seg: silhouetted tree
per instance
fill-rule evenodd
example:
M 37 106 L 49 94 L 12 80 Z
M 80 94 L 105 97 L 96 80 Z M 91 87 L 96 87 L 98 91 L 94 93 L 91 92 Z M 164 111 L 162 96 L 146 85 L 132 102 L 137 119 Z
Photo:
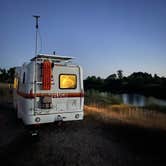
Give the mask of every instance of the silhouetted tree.
M 14 77 L 14 72 L 15 72 L 14 68 L 11 68 L 7 70 L 5 69 L 1 69 L 0 67 L 0 82 L 4 82 L 13 83 Z
M 7 82 L 8 77 L 6 69 L 0 69 L 1 72 L 0 77 L 0 82 Z
M 91 76 L 92 77 L 88 76 L 87 79 L 84 80 L 84 86 L 85 90 L 89 89 L 93 89 L 102 91 L 103 89 L 104 82 L 103 79 L 99 78 L 101 77 Z
M 105 79 L 110 80 L 108 79 L 113 80 L 117 79 L 117 75 L 116 74 L 112 74 L 110 75 Z
M 8 81 L 9 83 L 13 83 L 14 78 L 15 68 L 11 68 L 7 71 L 8 77 Z
M 123 71 L 122 70 L 118 70 L 117 73 L 119 79 L 121 80 L 123 77 Z
M 85 90 L 94 89 L 94 90 L 105 91 L 109 91 L 113 93 L 139 93 L 141 94 L 154 96 L 162 98 L 166 98 L 166 78 L 164 77 L 159 77 L 156 73 L 153 77 L 151 74 L 144 72 L 135 72 L 130 75 L 127 77 L 123 77 L 123 71 L 118 69 L 117 74 L 118 75 L 114 74 L 109 75 L 106 79 L 103 79 L 99 77 L 94 76 L 88 77 L 84 80 L 84 84 Z

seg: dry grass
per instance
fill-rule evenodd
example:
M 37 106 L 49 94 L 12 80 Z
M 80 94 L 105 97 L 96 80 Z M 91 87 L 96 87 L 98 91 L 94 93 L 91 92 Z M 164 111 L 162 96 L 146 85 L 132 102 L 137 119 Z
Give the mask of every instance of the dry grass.
M 138 108 L 136 107 L 125 105 L 121 104 L 123 105 L 115 105 L 102 107 L 93 105 L 86 105 L 84 106 L 85 114 L 92 115 L 97 119 L 98 119 L 109 122 L 111 120 L 118 120 L 123 123 L 126 123 L 135 125 L 147 128 L 156 128 L 166 130 L 166 114 L 150 110 Z

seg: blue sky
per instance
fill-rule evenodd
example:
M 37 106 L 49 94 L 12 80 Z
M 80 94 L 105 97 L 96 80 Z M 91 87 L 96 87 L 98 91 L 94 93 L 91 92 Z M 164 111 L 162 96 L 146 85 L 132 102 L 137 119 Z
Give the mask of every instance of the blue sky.
M 57 54 L 65 56 L 71 56 L 76 57 L 75 62 L 81 64 L 84 69 L 84 77 L 91 75 L 99 76 L 104 78 L 120 69 L 124 71 L 124 75 L 128 75 L 134 72 L 140 71 L 152 73 L 152 74 L 156 73 L 161 76 L 166 76 L 166 0 L 0 0 L 0 34 L 1 38 L 0 43 L 0 67 L 7 68 L 20 65 L 34 56 L 35 42 L 35 30 L 34 26 L 35 22 L 32 15 L 39 15 L 41 16 L 39 24 L 42 41 L 42 47 L 38 46 L 42 53 L 51 53 L 55 50 Z

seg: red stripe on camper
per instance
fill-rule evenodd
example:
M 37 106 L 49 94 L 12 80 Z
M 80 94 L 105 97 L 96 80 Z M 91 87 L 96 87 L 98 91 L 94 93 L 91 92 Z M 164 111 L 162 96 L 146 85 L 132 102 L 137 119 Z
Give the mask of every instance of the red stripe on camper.
M 50 90 L 51 88 L 51 62 L 47 61 L 45 61 L 43 62 L 42 71 L 42 89 L 45 90 Z
M 58 98 L 65 98 L 70 97 L 68 98 L 73 97 L 84 97 L 84 93 L 35 93 L 37 94 L 30 93 L 18 92 L 20 91 L 16 92 L 19 94 L 17 95 L 23 96 L 21 97 L 32 99 L 36 97 L 34 96 L 38 97 L 49 96 L 49 97 Z

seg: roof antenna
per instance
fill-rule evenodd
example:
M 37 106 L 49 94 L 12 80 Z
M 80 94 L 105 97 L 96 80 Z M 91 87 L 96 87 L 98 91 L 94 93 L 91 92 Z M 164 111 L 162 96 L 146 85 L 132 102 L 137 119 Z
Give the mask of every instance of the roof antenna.
M 37 70 L 37 59 L 38 49 L 37 51 L 38 47 L 37 49 L 38 43 L 38 30 L 39 26 L 38 25 L 38 21 L 40 17 L 40 16 L 33 15 L 34 19 L 35 17 L 36 23 L 36 27 L 35 25 L 36 31 L 36 37 L 35 41 L 36 39 L 35 46 L 35 78 L 34 83 L 35 81 L 34 88 L 34 115 L 36 112 L 36 92 L 37 86 L 36 88 L 37 84 L 37 72 L 36 74 Z
M 35 44 L 36 42 L 35 47 L 35 56 L 37 56 L 38 50 L 37 51 L 38 47 L 37 49 L 38 45 L 38 41 L 37 43 L 38 39 L 38 27 L 39 29 L 38 21 L 40 17 L 40 16 L 33 15 L 34 19 L 35 17 L 36 23 L 36 27 L 35 25 L 36 31 L 36 39 L 34 40 L 36 40 Z

